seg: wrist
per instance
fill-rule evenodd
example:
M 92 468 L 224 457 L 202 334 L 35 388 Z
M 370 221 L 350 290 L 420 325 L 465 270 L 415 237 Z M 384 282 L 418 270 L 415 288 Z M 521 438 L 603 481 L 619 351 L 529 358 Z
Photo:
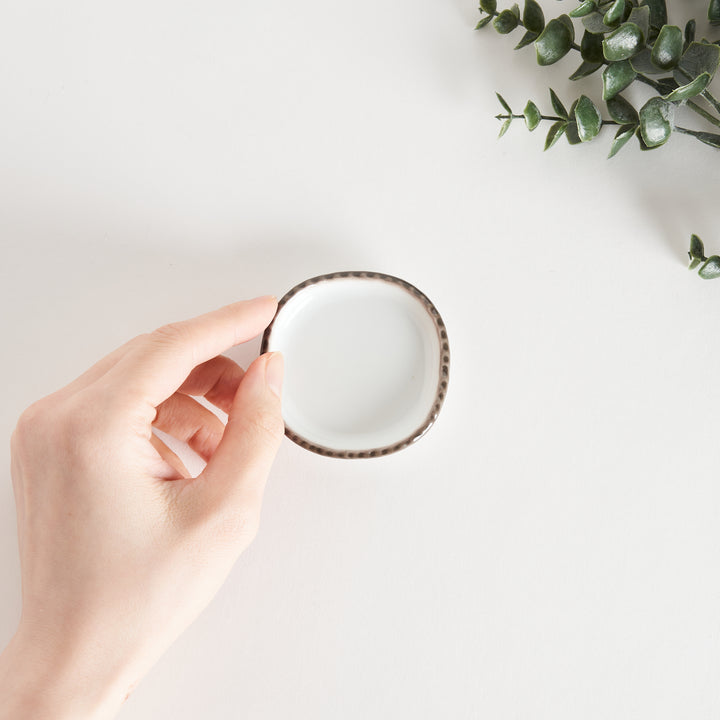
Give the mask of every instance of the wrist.
M 111 720 L 118 711 L 129 690 L 128 684 L 121 675 L 103 666 L 100 658 L 93 659 L 91 652 L 70 646 L 59 646 L 21 627 L 0 656 L 0 697 L 4 698 L 0 706 L 0 720 L 19 720 L 27 718 L 40 720 Z

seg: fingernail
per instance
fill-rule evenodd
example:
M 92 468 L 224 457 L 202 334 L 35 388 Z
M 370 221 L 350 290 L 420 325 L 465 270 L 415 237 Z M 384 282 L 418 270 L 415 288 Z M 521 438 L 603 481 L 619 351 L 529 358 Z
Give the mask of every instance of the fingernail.
M 266 363 L 265 377 L 267 385 L 276 396 L 280 399 L 282 392 L 282 388 L 284 373 L 284 359 L 282 353 L 278 352 L 272 352 L 269 357 Z

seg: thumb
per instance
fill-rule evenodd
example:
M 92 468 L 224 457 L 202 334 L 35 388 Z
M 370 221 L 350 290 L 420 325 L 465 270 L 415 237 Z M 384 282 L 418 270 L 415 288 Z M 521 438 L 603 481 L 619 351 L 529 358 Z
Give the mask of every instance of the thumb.
M 241 380 L 230 410 L 226 427 L 222 439 L 202 474 L 206 491 L 222 506 L 232 514 L 241 510 L 244 516 L 259 515 L 265 483 L 284 434 L 284 424 L 281 412 L 281 393 L 284 370 L 284 358 L 279 352 L 273 352 L 261 356 L 253 362 Z

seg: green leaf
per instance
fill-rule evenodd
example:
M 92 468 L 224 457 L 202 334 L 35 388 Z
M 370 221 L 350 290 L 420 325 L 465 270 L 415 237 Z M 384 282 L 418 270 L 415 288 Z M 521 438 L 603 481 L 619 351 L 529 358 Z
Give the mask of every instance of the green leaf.
M 660 97 L 653 97 L 642 107 L 639 114 L 641 136 L 648 148 L 653 148 L 661 146 L 669 139 L 673 128 L 674 106 Z
M 579 135 L 578 127 L 576 121 L 569 121 L 566 128 L 565 135 L 567 140 L 570 145 L 576 145 L 581 143 L 582 141 Z
M 704 245 L 701 239 L 696 235 L 692 233 L 690 243 L 690 249 L 688 253 L 691 260 L 704 261 L 707 259 L 704 253 Z
M 512 122 L 512 118 L 507 118 L 503 123 L 500 130 L 498 135 L 498 139 L 503 137 L 509 128 Z
M 609 61 L 618 61 L 627 59 L 633 56 L 641 49 L 644 42 L 644 37 L 642 31 L 636 24 L 632 23 L 626 22 L 604 38 L 603 43 L 603 50 L 605 59 Z
M 517 28 L 520 19 L 511 10 L 507 9 L 501 12 L 493 21 L 493 26 L 499 34 L 508 34 Z
M 590 63 L 604 62 L 604 58 L 602 44 L 602 36 L 591 33 L 586 30 L 581 40 L 581 55 L 584 60 Z
M 650 15 L 650 26 L 659 30 L 663 25 L 667 24 L 668 18 L 666 4 L 665 0 L 643 0 L 640 5 L 643 7 L 648 7 Z
M 639 121 L 638 113 L 630 102 L 625 99 L 622 95 L 617 95 L 606 102 L 608 111 L 612 119 L 622 125 L 632 124 L 637 125 Z
M 629 60 L 633 69 L 639 74 L 648 75 L 657 75 L 665 72 L 656 67 L 651 60 L 651 49 L 647 47 L 643 49 Z
M 579 138 L 583 143 L 591 140 L 597 136 L 602 126 L 602 117 L 598 109 L 592 101 L 587 96 L 583 95 L 579 98 L 575 111 L 575 118 L 577 125 Z
M 650 11 L 648 7 L 639 7 L 632 9 L 627 18 L 627 21 L 633 23 L 639 27 L 645 39 L 650 38 Z
M 564 119 L 568 119 L 569 117 L 568 113 L 565 107 L 557 95 L 551 87 L 549 91 L 550 93 L 551 103 L 553 108 L 557 115 Z
M 602 74 L 603 84 L 603 99 L 608 100 L 614 97 L 630 85 L 635 79 L 637 74 L 628 60 L 617 62 L 613 62 L 607 65 Z
M 594 12 L 582 18 L 583 25 L 588 32 L 595 34 L 605 34 L 611 32 L 613 28 L 604 24 L 603 19 L 603 13 L 598 12 Z
M 497 9 L 497 0 L 480 0 L 480 9 L 486 13 L 493 15 Z
M 574 39 L 573 35 L 569 30 L 565 22 L 559 19 L 552 19 L 545 27 L 543 31 L 535 43 L 538 65 L 545 66 L 553 64 L 566 55 L 571 49 Z
M 543 10 L 536 0 L 525 0 L 523 15 L 523 24 L 527 30 L 538 34 L 542 32 L 545 26 Z
M 518 50 L 530 45 L 535 41 L 538 36 L 536 32 L 527 31 L 523 36 L 520 42 L 516 45 L 514 49 Z
M 711 133 L 707 132 L 698 132 L 693 136 L 702 142 L 713 147 L 720 149 L 720 134 Z
M 669 102 L 676 102 L 683 101 L 696 96 L 704 91 L 710 82 L 711 76 L 707 73 L 703 73 L 688 84 L 679 87 L 663 98 Z
M 696 22 L 693 18 L 686 23 L 684 35 L 685 37 L 685 49 L 693 42 L 695 38 L 696 26 Z
M 597 71 L 601 67 L 603 63 L 599 62 L 594 63 L 590 62 L 583 61 L 576 71 L 568 78 L 571 80 L 577 80 L 588 76 Z
M 603 17 L 603 23 L 607 26 L 613 27 L 618 25 L 623 19 L 625 8 L 625 0 L 614 0 L 614 1 Z
M 570 33 L 573 41 L 574 41 L 575 37 L 575 27 L 573 22 L 570 17 L 566 14 L 561 14 L 563 15 L 558 16 L 557 20 L 565 25 Z
M 612 143 L 610 152 L 608 156 L 608 160 L 613 157 L 625 146 L 635 133 L 637 125 L 628 124 L 626 125 L 622 125 L 618 130 Z
M 708 73 L 712 77 L 720 64 L 720 48 L 716 45 L 704 42 L 692 42 L 685 51 L 674 71 L 674 76 L 678 83 L 682 85 L 704 73 Z
M 504 100 L 503 96 L 496 92 L 496 96 L 501 105 L 509 115 L 512 115 L 512 111 L 509 105 L 505 99 Z
M 568 124 L 565 120 L 561 120 L 554 123 L 549 129 L 544 148 L 544 152 L 552 147 L 565 132 Z
M 475 31 L 482 28 L 489 24 L 493 19 L 493 15 L 488 15 L 480 20 L 475 27 Z
M 707 260 L 700 268 L 698 272 L 699 276 L 704 279 L 714 279 L 720 277 L 720 256 L 714 255 L 707 259 Z
M 640 129 L 639 125 L 635 133 L 642 151 L 649 151 L 657 149 L 660 146 L 655 147 L 651 147 L 646 144 L 644 140 L 641 131 L 641 127 Z
M 720 0 L 711 0 L 709 5 L 708 12 L 708 18 L 711 24 L 716 25 L 720 24 Z
M 651 61 L 657 67 L 663 70 L 668 70 L 676 66 L 680 60 L 683 52 L 683 33 L 679 27 L 672 25 L 664 25 L 660 31 L 651 52 Z
M 573 18 L 580 18 L 584 17 L 588 15 L 597 9 L 597 3 L 593 0 L 584 0 L 577 8 L 569 13 L 569 16 Z
M 523 112 L 528 130 L 532 131 L 537 128 L 541 121 L 541 114 L 535 103 L 529 100 L 527 103 Z

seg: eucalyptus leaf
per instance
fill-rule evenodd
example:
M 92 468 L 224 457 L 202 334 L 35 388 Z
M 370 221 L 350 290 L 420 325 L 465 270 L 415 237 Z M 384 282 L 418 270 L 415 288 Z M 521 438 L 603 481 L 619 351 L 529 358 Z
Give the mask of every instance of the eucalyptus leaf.
M 480 0 L 480 9 L 489 14 L 492 15 L 497 11 L 497 0 Z
M 525 107 L 523 113 L 528 130 L 532 131 L 537 128 L 541 121 L 541 114 L 535 103 L 529 100 Z
M 512 115 L 512 111 L 508 103 L 507 102 L 500 93 L 496 92 L 496 96 L 501 105 L 506 111 L 508 114 Z
M 652 63 L 651 56 L 651 49 L 647 47 L 643 49 L 630 59 L 630 62 L 633 68 L 638 74 L 651 75 L 663 74 L 665 71 L 658 68 Z
M 581 41 L 580 50 L 582 59 L 590 63 L 603 63 L 604 59 L 602 41 L 602 36 L 591 33 L 586 30 L 583 34 Z
M 547 24 L 535 43 L 538 64 L 542 66 L 551 65 L 558 61 L 570 51 L 574 40 L 573 36 L 568 29 L 566 24 L 558 19 L 553 19 Z
M 488 15 L 480 20 L 475 27 L 476 30 L 480 29 L 484 27 L 490 23 L 493 19 L 493 15 Z
M 720 256 L 715 255 L 708 258 L 706 262 L 701 266 L 698 272 L 699 276 L 704 279 L 714 279 L 720 277 Z
M 696 96 L 704 91 L 710 82 L 711 76 L 707 73 L 703 73 L 687 84 L 677 88 L 663 98 L 670 102 L 675 102 L 684 101 Z
M 640 28 L 634 23 L 626 22 L 606 36 L 603 41 L 603 50 L 605 59 L 609 61 L 618 61 L 628 59 L 634 55 L 641 49 L 644 42 L 644 36 Z
M 712 147 L 720 149 L 720 134 L 711 133 L 707 132 L 698 132 L 693 136 L 702 142 Z
M 613 28 L 604 24 L 603 19 L 603 13 L 594 12 L 587 15 L 582 18 L 582 24 L 587 31 L 596 34 L 605 34 L 611 32 Z
M 537 39 L 538 35 L 537 33 L 530 31 L 526 31 L 519 43 L 513 49 L 518 50 L 530 45 Z
M 594 63 L 592 62 L 583 61 L 577 69 L 569 78 L 569 79 L 574 81 L 588 76 L 595 72 L 602 67 L 603 63 L 599 62 Z
M 600 112 L 591 99 L 583 94 L 578 100 L 575 110 L 575 120 L 577 124 L 578 134 L 581 141 L 586 142 L 591 140 L 597 136 L 602 126 L 602 117 Z
M 695 40 L 696 22 L 693 18 L 686 23 L 684 35 L 685 37 L 685 49 Z
M 678 64 L 683 53 L 683 33 L 679 27 L 672 25 L 664 25 L 660 31 L 651 52 L 651 61 L 657 67 L 663 70 L 668 70 L 674 67 Z
M 623 19 L 625 8 L 625 0 L 614 0 L 614 1 L 603 17 L 603 22 L 606 26 L 613 27 L 617 26 Z
M 650 24 L 650 9 L 644 6 L 643 7 L 633 8 L 627 17 L 627 21 L 633 23 L 639 27 L 645 39 L 649 39 L 651 27 Z
M 563 15 L 558 16 L 557 20 L 562 23 L 566 26 L 571 35 L 573 42 L 575 38 L 575 27 L 573 22 L 571 18 L 566 14 L 561 14 Z
M 552 147 L 565 132 L 568 124 L 566 120 L 561 120 L 554 123 L 550 128 L 545 142 L 544 151 L 546 151 Z
M 507 118 L 503 123 L 499 132 L 498 137 L 498 138 L 502 138 L 509 128 L 512 122 L 512 118 Z
M 647 148 L 654 148 L 663 145 L 669 138 L 673 129 L 674 105 L 659 97 L 653 97 L 642 107 L 639 114 L 641 136 Z
M 612 120 L 623 125 L 632 124 L 637 125 L 639 121 L 639 117 L 638 113 L 632 104 L 621 95 L 617 95 L 605 102 Z
M 711 43 L 701 42 L 692 42 L 686 49 L 674 71 L 674 76 L 678 83 L 682 85 L 704 73 L 708 73 L 712 77 L 720 64 L 720 47 Z
M 506 9 L 501 12 L 493 21 L 493 26 L 499 34 L 508 34 L 517 28 L 519 24 L 519 19 L 512 10 Z
M 711 24 L 716 25 L 720 24 L 720 0 L 711 0 L 709 5 L 708 12 L 708 18 Z
M 522 22 L 527 30 L 539 34 L 542 32 L 545 26 L 544 14 L 542 9 L 536 0 L 525 0 Z
M 640 3 L 642 7 L 648 7 L 650 15 L 650 26 L 659 30 L 663 25 L 667 24 L 668 18 L 666 4 L 665 0 L 644 0 Z
M 690 258 L 695 260 L 704 261 L 707 259 L 705 255 L 704 245 L 701 239 L 697 235 L 693 234 L 691 235 L 690 248 L 688 254 Z
M 582 141 L 580 137 L 577 123 L 573 120 L 567 123 L 565 134 L 567 140 L 570 145 L 579 145 Z
M 554 110 L 560 118 L 568 119 L 569 115 L 565 107 L 555 92 L 551 87 L 549 91 L 550 93 L 551 103 Z
M 625 146 L 635 133 L 637 126 L 632 124 L 622 125 L 618 130 L 612 143 L 610 152 L 608 156 L 608 160 L 613 157 Z
M 570 17 L 576 18 L 580 18 L 584 17 L 588 15 L 597 9 L 597 3 L 593 0 L 584 0 L 579 6 L 569 13 Z
M 637 74 L 630 62 L 627 60 L 610 63 L 603 71 L 602 77 L 603 81 L 603 99 L 607 100 L 611 99 L 630 85 L 635 79 Z

